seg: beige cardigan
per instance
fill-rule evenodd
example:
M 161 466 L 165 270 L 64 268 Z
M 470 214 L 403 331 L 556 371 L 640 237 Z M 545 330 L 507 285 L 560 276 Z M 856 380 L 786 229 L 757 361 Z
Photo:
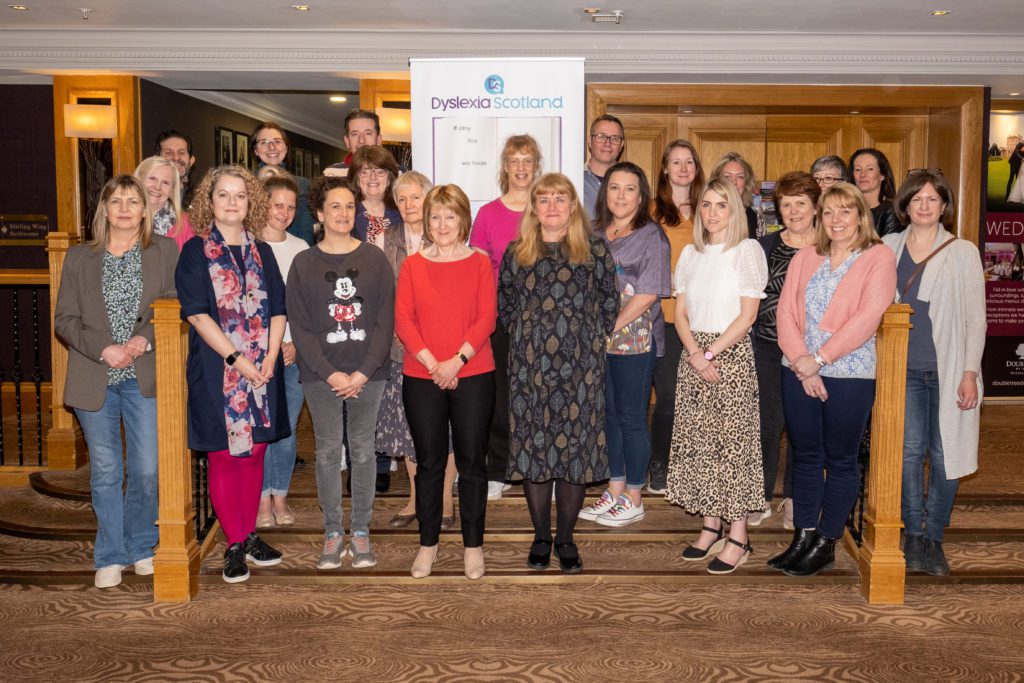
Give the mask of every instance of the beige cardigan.
M 945 471 L 948 479 L 958 479 L 976 471 L 980 423 L 980 410 L 983 388 L 981 377 L 981 363 L 986 334 L 986 307 L 984 278 L 980 255 L 977 246 L 966 240 L 958 240 L 929 260 L 920 276 L 919 300 L 928 302 L 939 380 L 939 426 L 944 454 Z M 965 371 L 978 372 L 979 405 L 972 410 L 961 410 L 957 405 L 957 389 Z M 896 253 L 897 264 L 902 255 L 910 228 L 899 233 L 886 235 L 882 241 Z M 933 250 L 952 237 L 951 233 L 940 227 Z

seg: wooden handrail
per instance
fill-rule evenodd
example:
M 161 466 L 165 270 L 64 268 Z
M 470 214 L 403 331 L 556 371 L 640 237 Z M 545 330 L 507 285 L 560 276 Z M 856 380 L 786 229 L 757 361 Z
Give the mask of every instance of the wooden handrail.
M 57 297 L 67 250 L 81 241 L 77 234 L 53 232 L 47 235 L 47 248 L 49 264 L 50 304 L 50 329 L 52 389 L 51 402 L 52 424 L 46 438 L 47 467 L 51 469 L 72 470 L 85 463 L 87 452 L 82 432 L 63 402 L 68 356 L 68 349 L 55 335 L 53 323 Z
M 47 269 L 27 269 L 21 270 L 13 269 L 0 272 L 0 285 L 50 285 L 50 271 Z M 56 290 L 51 288 L 52 292 Z
M 905 560 L 899 544 L 902 525 L 900 513 L 903 453 L 907 360 L 911 307 L 905 304 L 891 304 L 885 313 L 876 335 L 876 396 L 872 417 L 870 462 L 865 503 L 863 540 L 857 555 L 861 577 L 861 591 L 870 604 L 903 604 L 905 587 Z
M 159 497 L 159 544 L 155 557 L 154 600 L 158 602 L 188 602 L 198 593 L 198 576 L 200 565 L 200 550 L 195 537 L 193 495 L 191 481 L 192 466 L 191 453 L 187 444 L 187 388 L 184 371 L 187 354 L 187 324 L 180 319 L 180 306 L 177 299 L 160 299 L 152 303 L 156 362 Z

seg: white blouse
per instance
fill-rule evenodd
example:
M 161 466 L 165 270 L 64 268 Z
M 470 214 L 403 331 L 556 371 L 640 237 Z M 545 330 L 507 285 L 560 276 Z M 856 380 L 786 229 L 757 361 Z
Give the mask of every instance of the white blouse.
M 724 251 L 724 245 L 706 245 L 703 253 L 697 251 L 692 244 L 686 246 L 677 263 L 674 278 L 675 294 L 684 293 L 688 320 L 692 331 L 722 333 L 741 314 L 740 297 L 763 299 L 768 277 L 768 269 L 763 249 L 755 240 L 745 239 L 738 246 Z

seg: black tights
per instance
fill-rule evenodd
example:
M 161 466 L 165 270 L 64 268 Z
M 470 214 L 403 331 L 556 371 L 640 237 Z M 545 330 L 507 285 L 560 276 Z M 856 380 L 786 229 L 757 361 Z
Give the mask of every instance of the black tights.
M 573 543 L 573 532 L 585 497 L 586 489 L 585 484 L 572 484 L 563 479 L 554 479 L 541 483 L 524 481 L 524 491 L 534 530 L 536 540 L 551 541 L 551 501 L 553 486 L 555 490 L 557 523 L 555 542 L 558 544 Z

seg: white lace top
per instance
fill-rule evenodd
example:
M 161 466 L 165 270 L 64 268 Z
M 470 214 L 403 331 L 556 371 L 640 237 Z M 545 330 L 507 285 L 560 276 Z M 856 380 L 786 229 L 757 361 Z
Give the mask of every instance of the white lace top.
M 693 245 L 686 246 L 677 263 L 673 283 L 676 294 L 684 293 L 690 328 L 694 331 L 719 333 L 724 332 L 740 313 L 740 297 L 763 299 L 768 276 L 767 264 L 763 249 L 755 240 L 745 239 L 737 247 L 724 251 L 724 245 L 707 245 L 703 253 L 697 251 Z

